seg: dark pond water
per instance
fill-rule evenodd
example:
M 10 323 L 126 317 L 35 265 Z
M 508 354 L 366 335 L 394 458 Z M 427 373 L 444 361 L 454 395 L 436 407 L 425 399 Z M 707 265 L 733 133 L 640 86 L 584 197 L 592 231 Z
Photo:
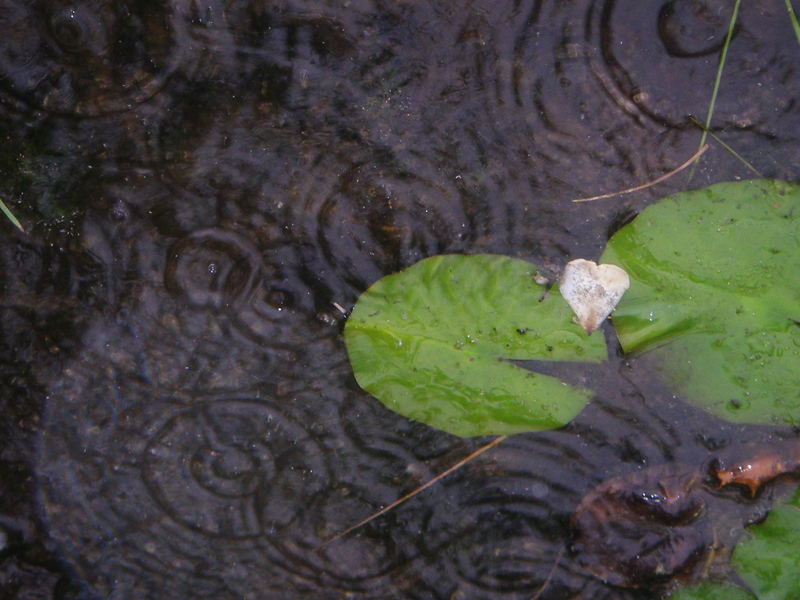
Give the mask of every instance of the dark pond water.
M 561 431 L 515 436 L 408 503 L 319 552 L 319 544 L 453 464 L 487 440 L 461 440 L 393 414 L 356 387 L 340 337 L 347 309 L 374 280 L 433 254 L 492 252 L 520 257 L 556 271 L 573 257 L 598 258 L 611 231 L 656 198 L 678 190 L 754 175 L 732 155 L 714 144 L 689 182 L 687 172 L 643 193 L 577 205 L 569 199 L 621 189 L 656 178 L 694 153 L 700 136 L 689 116 L 704 117 L 731 8 L 730 1 L 554 0 L 415 1 L 225 0 L 0 0 L 0 194 L 26 226 L 25 235 L 0 222 L 0 598 L 15 599 L 259 600 L 308 597 L 379 599 L 656 598 L 660 587 L 625 588 L 604 584 L 573 549 L 570 519 L 584 496 L 606 479 L 665 463 L 703 464 L 713 451 L 789 433 L 729 426 L 688 407 L 654 381 L 648 363 L 613 357 L 609 366 L 569 374 L 597 391 L 595 399 L 574 422 Z M 800 179 L 799 49 L 781 0 L 744 1 L 713 120 L 714 130 L 767 177 Z M 725 515 L 758 512 L 759 504 L 728 494 Z

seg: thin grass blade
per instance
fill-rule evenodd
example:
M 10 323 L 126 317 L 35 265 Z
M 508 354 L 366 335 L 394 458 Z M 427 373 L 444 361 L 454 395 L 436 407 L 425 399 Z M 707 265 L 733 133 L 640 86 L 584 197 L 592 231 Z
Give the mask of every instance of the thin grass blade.
M 698 147 L 701 148 L 707 142 L 707 131 L 710 127 L 720 86 L 728 51 L 735 28 L 736 23 L 738 16 L 741 0 L 736 0 L 729 24 L 728 29 L 721 53 L 720 60 L 716 75 L 703 133 Z
M 800 43 L 800 22 L 796 13 L 791 3 L 791 0 L 785 0 L 787 8 L 794 31 L 799 43 Z
M 689 116 L 690 120 L 697 126 L 709 135 L 727 151 L 746 166 L 751 171 L 757 176 L 761 178 L 765 178 L 763 174 L 741 155 L 737 152 L 728 144 L 713 132 L 705 127 L 699 120 L 692 116 Z
M 14 215 L 4 202 L 0 198 L 0 211 L 2 211 L 11 222 L 15 226 L 24 233 L 24 229 L 18 219 Z

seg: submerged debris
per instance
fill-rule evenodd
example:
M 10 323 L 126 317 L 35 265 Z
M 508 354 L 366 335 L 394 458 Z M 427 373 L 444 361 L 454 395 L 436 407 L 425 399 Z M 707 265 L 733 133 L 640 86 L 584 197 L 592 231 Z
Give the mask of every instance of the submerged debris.
M 751 497 L 755 496 L 758 490 L 765 484 L 780 476 L 800 473 L 800 440 L 789 440 L 772 447 L 759 448 L 754 452 L 740 451 L 735 454 L 719 458 L 714 464 L 713 473 L 718 480 L 721 487 L 731 484 L 736 484 L 746 487 Z
M 764 447 L 747 444 L 730 449 L 711 459 L 706 468 L 680 463 L 662 464 L 606 480 L 589 492 L 578 506 L 572 520 L 574 539 L 572 549 L 581 565 L 604 582 L 623 587 L 640 587 L 698 581 L 713 571 L 725 571 L 731 553 L 745 527 L 763 518 L 771 508 L 772 494 L 757 494 L 764 485 L 782 476 L 800 474 L 800 440 L 787 440 L 774 446 Z
M 573 548 L 583 566 L 605 582 L 624 587 L 636 587 L 689 577 L 707 557 L 713 536 L 710 520 L 702 518 L 706 508 L 706 500 L 701 488 L 702 481 L 698 471 L 683 463 L 658 466 L 608 480 L 591 491 L 580 504 L 573 518 L 573 526 L 576 536 Z

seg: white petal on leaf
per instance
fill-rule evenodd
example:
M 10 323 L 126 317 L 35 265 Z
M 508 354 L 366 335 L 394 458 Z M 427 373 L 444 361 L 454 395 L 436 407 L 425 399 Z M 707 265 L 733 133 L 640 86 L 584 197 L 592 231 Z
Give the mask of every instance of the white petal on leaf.
M 567 263 L 560 282 L 561 294 L 575 313 L 580 324 L 588 334 L 593 332 L 614 309 L 630 285 L 629 275 L 620 267 L 610 264 L 597 265 L 595 262 L 583 259 L 577 259 Z

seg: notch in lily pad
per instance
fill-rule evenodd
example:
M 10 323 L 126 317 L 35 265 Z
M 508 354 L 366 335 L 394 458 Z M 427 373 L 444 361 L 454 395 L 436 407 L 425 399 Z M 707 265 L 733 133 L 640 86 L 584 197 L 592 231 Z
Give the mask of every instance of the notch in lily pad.
M 555 284 L 550 290 L 536 281 L 537 267 L 530 263 L 505 256 L 483 255 L 443 255 L 427 258 L 400 272 L 382 278 L 361 295 L 345 326 L 345 341 L 357 383 L 393 411 L 459 436 L 503 435 L 561 427 L 575 417 L 591 398 L 591 392 L 568 384 L 555 377 L 532 372 L 513 364 L 512 360 L 569 361 L 599 363 L 608 358 L 604 336 L 588 336 L 573 320 L 570 310 Z

